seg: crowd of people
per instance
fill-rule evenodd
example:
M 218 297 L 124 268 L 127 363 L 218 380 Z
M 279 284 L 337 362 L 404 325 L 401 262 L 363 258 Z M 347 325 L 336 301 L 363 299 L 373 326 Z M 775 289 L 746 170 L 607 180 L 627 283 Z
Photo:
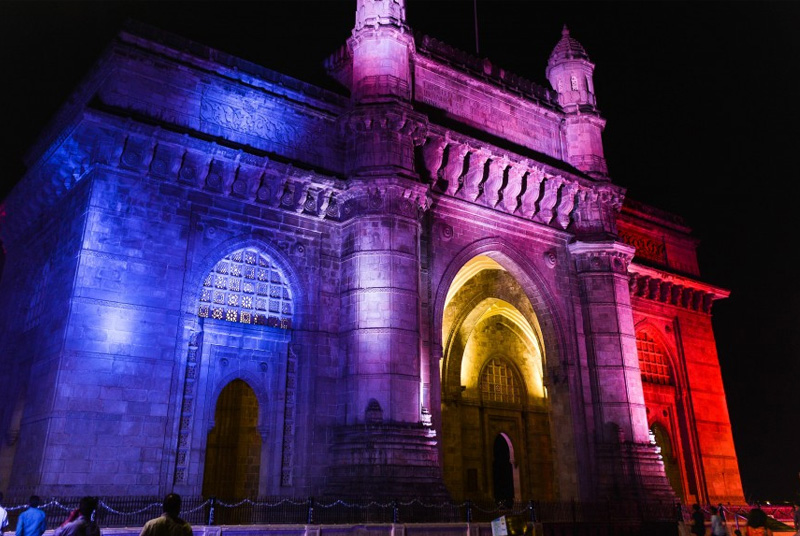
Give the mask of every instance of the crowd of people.
M 182 504 L 181 498 L 178 494 L 170 493 L 164 499 L 162 506 L 162 515 L 146 522 L 139 536 L 192 536 L 192 528 L 188 522 L 179 517 Z M 95 519 L 95 514 L 98 504 L 98 498 L 87 496 L 80 499 L 78 508 L 72 510 L 60 526 L 53 531 L 53 536 L 101 536 L 99 527 Z M 15 536 L 42 536 L 46 529 L 46 514 L 40 507 L 41 501 L 38 496 L 34 495 L 29 498 L 27 507 L 18 517 L 16 525 Z M 7 511 L 2 507 L 4 495 L 0 492 L 0 536 L 5 532 L 9 524 Z
M 727 536 L 731 534 L 738 536 L 773 536 L 773 532 L 768 523 L 768 517 L 765 511 L 758 507 L 751 509 L 748 514 L 743 531 L 738 524 L 736 529 L 729 530 L 722 505 L 709 507 L 710 517 L 708 521 L 699 504 L 693 504 L 692 509 L 690 531 L 695 536 Z M 192 536 L 192 529 L 190 524 L 180 517 L 182 502 L 179 494 L 171 493 L 164 498 L 162 506 L 162 515 L 146 522 L 138 536 Z M 95 514 L 98 504 L 98 498 L 87 496 L 80 500 L 78 508 L 74 509 L 54 532 L 52 536 L 100 536 L 100 530 L 95 520 Z M 18 517 L 15 536 L 42 536 L 46 529 L 46 514 L 40 507 L 41 498 L 33 494 L 29 499 L 27 507 Z M 0 491 L 0 536 L 6 532 L 9 524 L 7 511 L 2 507 L 3 495 Z M 796 532 L 795 536 L 800 536 L 800 500 L 793 505 L 793 521 Z

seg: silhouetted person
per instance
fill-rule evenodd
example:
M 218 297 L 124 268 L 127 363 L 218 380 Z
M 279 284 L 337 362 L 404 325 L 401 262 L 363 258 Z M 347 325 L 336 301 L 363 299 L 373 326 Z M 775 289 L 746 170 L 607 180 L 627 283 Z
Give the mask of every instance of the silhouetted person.
M 750 510 L 747 517 L 747 524 L 745 530 L 745 536 L 772 536 L 772 531 L 767 526 L 767 515 L 762 509 L 757 507 Z
M 64 523 L 54 532 L 53 536 L 100 536 L 100 531 L 98 525 L 93 519 L 93 515 L 97 507 L 98 501 L 95 497 L 87 496 L 80 499 L 77 517 L 71 520 L 69 519 L 75 516 L 73 512 L 68 519 L 66 523 Z
M 692 511 L 691 518 L 692 519 L 691 532 L 696 536 L 704 536 L 706 531 L 705 520 L 705 516 L 700 508 L 699 504 L 695 503 L 692 507 Z
M 2 506 L 2 504 L 4 497 L 2 492 L 0 492 L 0 536 L 4 533 L 8 525 L 8 515 L 6 510 Z
M 42 536 L 46 529 L 46 516 L 44 511 L 39 508 L 40 502 L 40 498 L 33 494 L 29 499 L 28 508 L 19 515 L 16 527 L 16 536 Z
M 178 494 L 170 493 L 165 498 L 163 502 L 163 513 L 160 517 L 149 520 L 144 526 L 139 536 L 192 536 L 192 530 L 190 524 L 181 518 L 179 516 L 181 508 L 181 498 Z

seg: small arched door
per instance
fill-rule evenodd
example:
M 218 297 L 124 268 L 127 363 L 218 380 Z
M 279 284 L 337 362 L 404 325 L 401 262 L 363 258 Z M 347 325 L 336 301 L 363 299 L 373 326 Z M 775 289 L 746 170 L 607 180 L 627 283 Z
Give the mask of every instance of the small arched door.
M 494 440 L 493 453 L 493 488 L 494 498 L 496 502 L 509 506 L 513 504 L 514 500 L 514 483 L 513 470 L 511 456 L 511 450 L 506 439 L 503 434 L 498 434 Z
M 674 451 L 673 444 L 666 429 L 658 424 L 652 426 L 652 432 L 656 443 L 660 448 L 665 471 L 668 480 L 672 488 L 676 494 L 681 500 L 685 500 L 680 468 L 679 462 Z
M 208 434 L 203 485 L 203 495 L 207 497 L 212 496 L 225 499 L 239 499 L 258 496 L 261 453 L 261 438 L 257 431 L 258 413 L 258 404 L 255 394 L 248 384 L 241 380 L 233 380 L 221 392 L 217 402 L 213 429 Z

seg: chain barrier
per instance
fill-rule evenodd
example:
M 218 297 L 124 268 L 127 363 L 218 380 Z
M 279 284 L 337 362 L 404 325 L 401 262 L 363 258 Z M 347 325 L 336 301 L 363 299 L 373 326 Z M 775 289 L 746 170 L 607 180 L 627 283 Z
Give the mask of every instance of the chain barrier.
M 532 523 L 569 523 L 618 522 L 618 510 L 623 506 L 612 503 L 593 503 L 532 501 L 499 504 L 486 501 L 434 502 L 414 498 L 383 501 L 370 499 L 319 497 L 268 497 L 227 501 L 212 497 L 184 497 L 182 516 L 194 525 L 325 524 L 356 523 L 409 523 L 432 522 L 439 523 L 488 522 L 502 515 L 521 517 Z M 108 497 L 98 501 L 98 521 L 103 527 L 141 526 L 161 510 L 161 500 L 151 497 Z M 41 506 L 47 513 L 48 528 L 55 528 L 72 509 L 79 499 L 75 498 L 50 499 Z M 642 519 L 677 522 L 676 513 L 683 510 L 682 505 L 675 503 L 639 505 Z M 6 502 L 12 523 L 26 507 L 26 500 Z M 748 508 L 727 506 L 725 510 L 730 517 L 740 518 L 738 510 Z M 631 505 L 627 504 L 623 510 L 629 514 Z
M 154 502 L 139 510 L 131 512 L 125 512 L 119 511 L 115 509 L 103 501 L 101 499 L 98 503 L 98 507 L 102 507 L 107 511 L 113 514 L 123 516 L 131 516 L 138 515 L 147 511 L 153 508 L 162 508 L 162 503 L 158 503 Z

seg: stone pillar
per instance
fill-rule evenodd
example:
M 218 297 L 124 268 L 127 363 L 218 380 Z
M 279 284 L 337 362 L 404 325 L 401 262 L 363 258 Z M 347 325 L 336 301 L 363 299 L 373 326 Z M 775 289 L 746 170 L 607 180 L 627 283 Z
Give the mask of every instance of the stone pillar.
M 344 248 L 342 262 L 346 330 L 345 335 L 348 359 L 349 396 L 347 414 L 347 424 L 362 424 L 370 420 L 377 422 L 420 422 L 419 388 L 420 382 L 419 353 L 419 243 L 420 225 L 416 217 L 416 209 L 395 188 L 371 191 L 363 200 L 365 212 L 347 223 L 344 229 Z M 371 401 L 378 402 L 383 417 L 367 419 L 366 413 Z M 392 213 L 403 201 L 408 202 L 406 217 Z
M 591 386 L 590 422 L 594 422 L 594 435 L 596 447 L 595 486 L 598 499 L 631 497 L 648 498 L 671 498 L 673 494 L 665 475 L 655 444 L 650 440 L 635 337 L 627 267 L 634 254 L 635 248 L 616 241 L 588 242 L 577 241 L 569 246 L 579 279 L 583 321 Z
M 344 213 L 353 217 L 344 224 L 342 260 L 344 317 L 342 339 L 347 360 L 346 373 L 342 387 L 346 390 L 345 424 L 335 431 L 332 447 L 332 465 L 329 474 L 327 492 L 337 496 L 414 497 L 446 497 L 438 461 L 437 438 L 432 428 L 423 421 L 421 395 L 419 258 L 420 218 L 425 198 L 425 187 L 419 184 L 409 189 L 398 186 L 393 178 L 371 179 L 368 186 L 354 186 L 350 193 L 355 196 L 344 205 Z

